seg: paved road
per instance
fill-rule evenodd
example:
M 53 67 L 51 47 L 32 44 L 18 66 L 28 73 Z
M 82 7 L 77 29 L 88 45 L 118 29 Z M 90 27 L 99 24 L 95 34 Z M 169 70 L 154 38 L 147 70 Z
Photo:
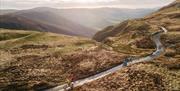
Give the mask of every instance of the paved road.
M 167 30 L 163 27 L 161 27 L 161 30 L 152 34 L 152 39 L 156 44 L 156 46 L 157 50 L 150 55 L 149 56 L 138 59 L 133 60 L 125 64 L 128 65 L 134 64 L 136 63 L 150 61 L 158 57 L 164 52 L 164 48 L 162 44 L 161 45 L 160 37 L 162 33 L 167 33 Z M 120 64 L 122 65 L 119 65 L 115 67 L 105 71 L 97 74 L 93 76 L 91 76 L 87 78 L 80 80 L 78 80 L 74 82 L 72 82 L 73 86 L 73 87 L 82 86 L 83 84 L 91 82 L 106 76 L 110 74 L 114 73 L 124 67 L 124 64 Z M 63 84 L 65 85 L 58 86 L 54 88 L 47 90 L 48 91 L 65 91 L 70 89 L 71 88 L 67 85 L 69 84 Z

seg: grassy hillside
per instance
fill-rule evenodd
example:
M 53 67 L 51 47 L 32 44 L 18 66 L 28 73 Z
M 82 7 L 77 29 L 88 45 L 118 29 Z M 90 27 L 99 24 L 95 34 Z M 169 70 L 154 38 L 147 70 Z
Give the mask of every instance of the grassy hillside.
M 158 31 L 161 29 L 158 27 L 163 26 L 169 30 L 167 35 L 162 34 L 161 40 L 163 41 L 163 45 L 165 45 L 166 51 L 161 57 L 148 63 L 141 63 L 132 65 L 127 67 L 120 71 L 108 76 L 78 88 L 76 88 L 76 91 L 118 91 L 130 90 L 147 91 L 176 91 L 180 89 L 179 83 L 180 83 L 179 77 L 180 75 L 179 71 L 180 63 L 180 56 L 179 52 L 180 46 L 180 9 L 180 1 L 176 0 L 176 1 L 152 14 L 140 19 L 127 20 L 122 23 L 112 26 L 110 26 L 99 32 L 94 36 L 94 39 L 110 46 L 113 47 L 114 51 L 131 55 L 142 56 L 146 56 L 154 50 L 155 46 L 151 39 L 151 34 L 156 31 Z
M 180 3 L 178 0 L 170 5 L 161 9 L 158 11 L 144 18 L 131 20 L 123 21 L 125 22 L 112 26 L 108 27 L 101 31 L 97 33 L 94 37 L 95 40 L 99 41 L 104 42 L 104 43 L 114 47 L 117 51 L 120 47 L 118 46 L 123 46 L 130 47 L 127 49 L 139 49 L 137 48 L 144 49 L 150 49 L 154 48 L 154 44 L 150 43 L 152 42 L 150 36 L 152 33 L 153 32 L 157 31 L 161 28 L 158 27 L 162 26 L 166 27 L 169 31 L 167 35 L 163 35 L 162 40 L 167 48 L 169 48 L 177 52 L 179 51 L 175 49 L 177 49 L 179 48 L 180 32 L 179 33 L 180 25 L 180 15 L 179 17 L 180 11 L 179 13 L 180 9 L 179 5 Z M 120 51 L 122 51 L 121 48 Z
M 22 90 L 36 90 L 34 91 L 45 89 L 59 85 L 60 85 L 66 82 L 70 75 L 74 75 L 75 79 L 79 79 L 84 78 L 110 68 L 117 65 L 122 63 L 122 59 L 127 55 L 117 53 L 109 50 L 111 49 L 92 40 L 78 37 L 74 37 L 50 33 L 31 31 L 16 30 L 12 31 L 12 30 L 1 29 L 0 32 L 0 70 L 0 91 L 15 90 L 17 91 Z
M 85 84 L 84 86 L 78 87 L 74 90 L 77 91 L 124 91 L 126 90 L 131 91 L 135 90 L 140 91 L 178 91 L 180 88 L 179 84 L 180 82 L 179 75 L 180 77 L 179 67 L 180 65 L 178 65 L 176 64 L 180 62 L 176 59 L 166 60 L 163 59 L 163 61 L 161 60 L 154 60 L 153 62 L 149 63 L 142 63 L 133 65 L 125 68 L 113 74 L 98 80 L 91 83 Z

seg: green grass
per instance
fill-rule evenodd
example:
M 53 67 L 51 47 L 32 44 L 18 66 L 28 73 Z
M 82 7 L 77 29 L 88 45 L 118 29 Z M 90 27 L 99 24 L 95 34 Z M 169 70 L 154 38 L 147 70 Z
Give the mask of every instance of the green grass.
M 1 29 L 0 32 L 0 40 L 3 40 L 1 41 L 0 42 L 0 48 L 11 48 L 18 47 L 23 45 L 32 44 L 36 45 L 40 44 L 53 45 L 51 46 L 56 45 L 67 45 L 69 46 L 68 48 L 75 46 L 82 47 L 86 47 L 86 45 L 89 46 L 96 44 L 96 42 L 89 39 L 77 37 L 73 37 L 64 35 L 51 33 L 43 32 L 26 31 L 12 30 Z M 66 47 L 68 46 L 64 46 Z
M 0 41 L 8 40 L 12 39 L 19 38 L 29 35 L 30 34 L 26 34 L 14 33 L 0 33 Z

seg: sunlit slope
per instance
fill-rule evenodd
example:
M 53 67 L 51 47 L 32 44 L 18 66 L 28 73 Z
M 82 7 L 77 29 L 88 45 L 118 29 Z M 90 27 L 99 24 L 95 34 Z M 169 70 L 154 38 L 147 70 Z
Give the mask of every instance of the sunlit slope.
M 125 22 L 112 26 L 110 26 L 99 32 L 94 36 L 94 39 L 98 41 L 103 41 L 104 43 L 112 46 L 118 51 L 134 53 L 135 52 L 134 49 L 150 49 L 155 48 L 155 47 L 154 43 L 151 43 L 150 35 L 154 32 L 159 30 L 159 27 L 162 26 L 166 27 L 168 30 L 168 34 L 162 36 L 162 41 L 163 41 L 165 46 L 168 48 L 172 49 L 172 51 L 176 51 L 179 56 L 179 51 L 180 29 L 180 6 L 179 8 L 180 2 L 178 1 L 177 1 L 167 6 L 152 14 L 144 18 L 131 20 L 123 21 Z M 126 48 L 121 48 L 124 47 Z
M 41 31 L 48 32 L 48 31 L 51 32 L 63 34 L 70 35 L 79 35 L 74 33 L 73 33 L 67 30 L 62 28 L 58 28 L 55 26 L 50 25 L 43 22 L 40 22 L 25 18 L 25 17 L 18 16 L 6 15 L 1 15 L 0 18 L 1 18 L 0 21 L 0 28 L 12 29 L 27 30 Z
M 63 17 L 57 13 L 57 9 L 49 8 L 33 8 L 35 9 L 21 10 L 17 12 L 0 15 L 0 28 L 13 29 L 33 30 L 42 31 L 46 31 L 56 33 L 69 35 L 73 35 L 87 37 L 92 37 L 95 33 L 96 31 L 93 29 L 89 28 L 77 23 L 78 22 L 74 22 L 68 19 L 68 17 Z
M 100 30 L 105 27 L 109 25 L 115 24 L 115 23 L 124 21 L 124 20 L 128 19 L 132 19 L 142 17 L 150 13 L 151 13 L 157 9 L 135 9 L 119 8 L 112 8 L 105 7 L 101 8 L 80 8 L 64 9 L 60 9 L 58 13 L 64 17 L 69 17 L 67 18 L 82 25 L 90 27 L 96 29 Z

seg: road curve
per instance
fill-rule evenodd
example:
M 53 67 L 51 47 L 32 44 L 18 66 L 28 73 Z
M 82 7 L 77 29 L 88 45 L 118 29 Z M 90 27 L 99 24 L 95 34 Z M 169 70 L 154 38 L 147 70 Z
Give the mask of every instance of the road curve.
M 160 37 L 162 33 L 167 33 L 167 32 L 166 28 L 162 27 L 161 26 L 161 30 L 152 34 L 152 39 L 154 43 L 155 41 L 156 47 L 156 51 L 154 52 L 150 55 L 149 56 L 138 59 L 133 60 L 125 64 L 127 65 L 131 65 L 136 63 L 150 61 L 158 57 L 164 52 L 164 48 L 160 40 Z M 73 86 L 73 87 L 82 86 L 83 84 L 91 82 L 106 76 L 110 74 L 114 73 L 124 67 L 124 64 L 121 64 L 117 66 L 108 70 L 104 71 L 93 76 L 91 76 L 87 78 L 80 80 L 78 80 L 74 82 L 72 82 Z M 66 84 L 52 88 L 48 90 L 45 91 L 66 91 L 70 89 L 72 89 L 67 85 L 69 84 Z

